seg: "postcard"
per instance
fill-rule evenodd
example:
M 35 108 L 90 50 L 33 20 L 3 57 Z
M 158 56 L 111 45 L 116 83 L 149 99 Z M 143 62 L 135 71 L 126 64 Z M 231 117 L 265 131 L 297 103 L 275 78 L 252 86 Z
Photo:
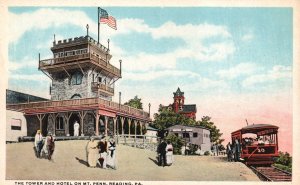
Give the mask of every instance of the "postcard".
M 3 168 L 2 182 L 6 184 L 25 185 L 108 185 L 177 184 L 230 183 L 259 183 L 267 181 L 295 184 L 299 181 L 297 165 L 299 150 L 299 126 L 297 122 L 299 118 L 299 77 L 298 73 L 299 41 L 296 36 L 299 32 L 299 2 L 290 1 L 280 4 L 264 1 L 254 3 L 238 1 L 231 5 L 221 1 L 210 2 L 162 3 L 103 2 L 98 1 L 82 2 L 24 2 L 20 4 L 16 1 L 2 5 L 3 24 L 1 57 L 4 61 L 2 70 L 6 78 L 2 79 L 3 114 L 2 134 L 5 144 L 1 145 Z

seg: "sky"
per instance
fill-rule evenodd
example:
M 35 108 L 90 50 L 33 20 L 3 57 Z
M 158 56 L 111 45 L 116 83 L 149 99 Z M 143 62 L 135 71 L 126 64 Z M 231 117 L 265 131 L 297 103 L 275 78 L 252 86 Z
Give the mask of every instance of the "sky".
M 230 133 L 246 125 L 246 118 L 250 124 L 266 123 L 279 126 L 279 150 L 292 153 L 292 46 L 293 24 L 291 8 L 230 8 L 198 7 L 102 7 L 117 20 L 117 31 L 102 23 L 100 27 L 100 41 L 103 45 L 107 45 L 107 39 L 110 39 L 111 63 L 119 67 L 118 61 L 122 58 L 122 78 L 115 83 L 115 92 L 121 91 L 123 103 L 137 95 L 142 99 L 144 110 L 148 110 L 148 104 L 151 103 L 151 116 L 158 111 L 159 104 L 167 105 L 173 102 L 173 94 L 179 86 L 184 93 L 186 104 L 197 104 L 197 120 L 204 116 L 210 116 L 212 120 L 222 132 L 225 143 L 229 141 Z M 9 7 L 9 72 L 8 85 L 10 89 L 28 93 L 39 96 L 49 98 L 49 87 L 52 81 L 38 69 L 38 52 L 42 59 L 52 58 L 51 48 L 54 33 L 57 40 L 72 38 L 86 35 L 86 25 L 89 24 L 89 35 L 97 40 L 97 7 Z M 118 92 L 112 100 L 118 102 Z

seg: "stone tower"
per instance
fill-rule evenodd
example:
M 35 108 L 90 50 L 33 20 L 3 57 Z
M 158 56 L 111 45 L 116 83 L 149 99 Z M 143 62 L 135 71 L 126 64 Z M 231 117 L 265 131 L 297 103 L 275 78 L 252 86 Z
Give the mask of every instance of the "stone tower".
M 176 113 L 183 110 L 184 100 L 185 99 L 184 96 L 184 92 L 181 92 L 180 88 L 178 87 L 177 91 L 173 93 L 174 95 L 173 100 L 174 98 L 173 109 L 175 113 L 176 111 Z
M 50 88 L 51 100 L 66 100 L 70 99 L 93 98 L 97 97 L 111 101 L 114 91 L 115 82 L 121 77 L 121 59 L 119 69 L 111 64 L 110 63 L 112 56 L 109 49 L 109 39 L 108 42 L 108 47 L 103 46 L 88 35 L 79 37 L 56 41 L 54 40 L 51 50 L 53 54 L 53 58 L 44 60 L 39 60 L 39 69 L 52 79 L 52 84 Z

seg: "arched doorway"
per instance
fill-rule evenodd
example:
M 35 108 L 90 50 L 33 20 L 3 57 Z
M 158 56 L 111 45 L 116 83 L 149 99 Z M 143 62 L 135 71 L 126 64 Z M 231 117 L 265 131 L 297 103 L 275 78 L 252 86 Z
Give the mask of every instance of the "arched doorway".
M 60 136 L 66 135 L 65 134 L 65 119 L 63 115 L 64 114 L 59 114 L 55 119 L 55 115 L 54 117 L 55 121 L 54 122 L 55 126 L 54 131 L 55 129 L 55 135 Z
M 79 131 L 79 135 L 81 135 L 81 128 L 82 124 L 80 122 L 80 118 L 78 114 L 79 113 L 73 113 L 70 118 L 69 121 L 69 132 L 70 136 L 74 136 L 74 124 L 76 120 L 80 125 Z
M 107 132 L 108 136 L 113 136 L 114 134 L 114 123 L 113 118 L 109 117 L 108 118 Z
M 117 131 L 120 136 L 122 133 L 122 126 L 121 117 L 117 117 Z
M 124 134 L 129 134 L 129 123 L 127 117 L 124 122 Z
M 99 121 L 99 128 L 98 126 L 99 130 L 99 134 L 101 135 L 105 135 L 105 117 L 104 116 L 100 116 Z
M 48 116 L 50 115 L 46 114 L 42 121 L 42 134 L 43 136 L 47 136 L 48 132 L 49 132 L 48 127 Z

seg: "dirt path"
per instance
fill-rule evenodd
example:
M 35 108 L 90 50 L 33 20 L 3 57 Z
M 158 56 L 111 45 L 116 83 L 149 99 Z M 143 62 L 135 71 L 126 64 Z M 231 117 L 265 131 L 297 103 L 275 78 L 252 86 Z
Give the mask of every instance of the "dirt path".
M 37 159 L 34 155 L 32 142 L 12 144 L 7 144 L 6 175 L 6 180 L 125 180 L 160 181 L 168 180 L 169 181 L 208 181 L 212 180 L 217 181 L 250 181 L 259 181 L 255 174 L 242 163 L 230 163 L 219 157 L 197 156 L 175 156 L 175 163 L 169 167 L 159 167 L 154 163 L 156 153 L 151 151 L 120 145 L 117 146 L 117 152 L 118 170 L 106 170 L 98 168 L 88 168 L 85 164 L 86 159 L 85 148 L 87 141 L 60 141 L 56 143 L 56 150 L 53 157 L 53 162 L 43 159 Z

